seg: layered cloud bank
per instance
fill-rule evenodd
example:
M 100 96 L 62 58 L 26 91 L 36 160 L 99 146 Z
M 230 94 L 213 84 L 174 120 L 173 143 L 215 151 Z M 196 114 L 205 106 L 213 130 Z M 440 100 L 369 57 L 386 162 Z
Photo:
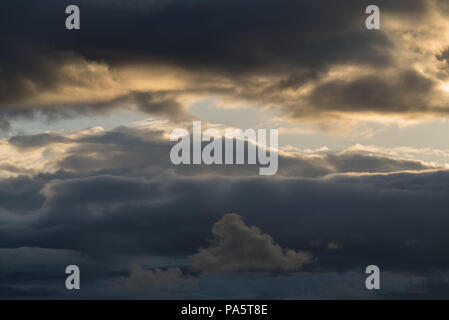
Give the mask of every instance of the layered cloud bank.
M 39 290 L 50 297 L 65 295 L 58 284 L 65 263 L 79 264 L 84 273 L 84 297 L 219 297 L 227 282 L 235 280 L 235 289 L 249 285 L 246 281 L 253 281 L 249 292 L 227 289 L 227 297 L 254 297 L 264 293 L 269 283 L 283 284 L 283 277 L 291 276 L 299 282 L 312 281 L 310 286 L 325 291 L 313 293 L 314 297 L 364 297 L 363 278 L 358 280 L 366 265 L 376 262 L 390 278 L 382 297 L 410 294 L 444 296 L 434 285 L 445 286 L 444 275 L 449 267 L 446 251 L 448 172 L 419 162 L 352 151 L 335 154 L 300 155 L 297 151 L 281 155 L 280 172 L 276 177 L 260 178 L 255 168 L 232 166 L 225 169 L 218 166 L 202 166 L 192 169 L 168 165 L 169 147 L 161 131 L 123 127 L 107 131 L 97 129 L 68 133 L 48 133 L 31 136 L 16 136 L 2 142 L 5 148 L 20 150 L 20 157 L 13 161 L 14 170 L 2 163 L 4 177 L 0 184 L 0 241 L 3 246 L 1 276 L 3 297 L 33 297 Z M 306 297 L 309 293 L 299 283 L 289 296 Z M 269 297 L 284 297 L 283 291 L 274 290 Z M 374 173 L 383 169 L 387 174 Z M 30 273 L 38 276 L 29 280 Z M 339 278 L 335 272 L 346 274 Z
M 107 131 L 100 127 L 71 132 L 49 132 L 32 135 L 19 135 L 0 140 L 0 147 L 4 156 L 0 158 L 0 173 L 5 177 L 24 175 L 32 176 L 41 173 L 55 174 L 59 171 L 80 175 L 117 173 L 130 175 L 173 173 L 190 176 L 197 175 L 211 175 L 254 176 L 259 174 L 258 165 L 198 165 L 192 166 L 184 165 L 174 166 L 169 159 L 170 149 L 174 144 L 168 141 L 168 132 L 150 127 L 144 128 L 121 127 Z M 418 171 L 444 169 L 449 161 L 449 151 L 439 150 L 441 161 L 437 162 L 422 161 L 420 155 L 429 153 L 429 150 L 409 149 L 399 149 L 385 150 L 357 145 L 351 148 L 337 152 L 324 149 L 320 150 L 303 150 L 287 147 L 279 149 L 279 176 L 289 177 L 320 177 L 337 173 L 382 173 L 406 171 Z M 245 141 L 246 146 L 253 141 Z

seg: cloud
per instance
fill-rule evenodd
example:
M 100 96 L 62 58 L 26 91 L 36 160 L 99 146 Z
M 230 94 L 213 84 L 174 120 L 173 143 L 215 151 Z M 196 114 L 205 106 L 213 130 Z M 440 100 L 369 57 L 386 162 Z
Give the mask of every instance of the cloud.
M 443 253 L 446 243 L 442 226 L 447 219 L 445 208 L 447 171 L 433 173 L 354 176 L 340 176 L 322 179 L 289 178 L 285 179 L 238 178 L 212 177 L 203 179 L 166 176 L 162 179 L 135 177 L 103 176 L 65 179 L 46 183 L 45 202 L 22 222 L 6 219 L 3 223 L 0 239 L 5 246 L 46 246 L 57 243 L 59 247 L 84 252 L 94 256 L 102 255 L 119 256 L 123 254 L 175 255 L 190 255 L 205 244 L 212 225 L 231 209 L 269 234 L 283 247 L 308 249 L 318 262 L 305 265 L 305 269 L 316 267 L 335 270 L 349 270 L 374 260 L 389 270 L 413 272 L 422 272 L 431 266 L 444 269 L 449 266 L 449 262 Z M 259 229 L 245 226 L 241 220 L 231 216 L 219 223 L 212 233 L 216 239 L 204 253 L 213 258 L 216 250 L 218 262 L 222 258 L 233 238 L 254 241 L 255 246 L 263 244 L 274 250 L 269 236 L 260 235 Z M 315 249 L 310 245 L 314 242 L 325 243 L 336 242 L 344 249 L 338 251 Z M 238 259 L 227 261 L 224 268 L 246 261 L 236 247 Z M 267 255 L 269 265 L 276 265 L 271 255 Z M 436 238 L 441 245 L 434 246 Z M 83 230 L 81 238 L 78 230 Z
M 46 265 L 52 265 L 53 267 L 57 265 L 64 267 L 70 264 L 71 262 L 76 261 L 77 263 L 84 262 L 87 258 L 80 253 L 72 250 L 57 249 L 33 247 L 21 247 L 17 248 L 0 248 L 0 274 L 3 276 L 8 273 L 19 272 L 26 272 L 27 268 L 29 270 L 38 267 L 44 270 Z
M 188 4 L 183 1 L 160 1 L 123 3 L 111 0 L 106 7 L 101 1 L 81 1 L 77 4 L 82 7 L 83 27 L 75 32 L 67 32 L 60 23 L 67 1 L 50 1 L 51 5 L 42 0 L 29 3 L 18 1 L 2 9 L 10 15 L 10 26 L 0 32 L 6 44 L 0 55 L 0 108 L 5 115 L 1 118 L 0 129 L 9 130 L 8 118 L 29 117 L 35 110 L 54 111 L 62 116 L 109 111 L 118 108 L 132 108 L 176 121 L 188 118 L 187 109 L 193 103 L 212 96 L 227 103 L 238 101 L 275 109 L 288 119 L 321 122 L 350 117 L 356 113 L 361 117 L 397 114 L 405 118 L 447 114 L 449 98 L 444 86 L 449 81 L 444 53 L 448 46 L 443 33 L 449 21 L 443 3 L 428 0 L 398 1 L 377 1 L 382 10 L 382 30 L 367 32 L 364 26 L 364 8 L 371 3 L 352 0 L 339 3 L 329 0 L 292 2 L 287 0 L 277 1 L 198 1 Z
M 83 286 L 79 298 L 128 297 L 127 289 L 141 286 L 154 289 L 152 298 L 195 279 L 200 284 L 197 289 L 172 290 L 175 294 L 198 298 L 219 297 L 307 297 L 310 292 L 297 293 L 298 288 L 313 287 L 317 297 L 367 296 L 362 279 L 365 266 L 374 262 L 380 266 L 384 277 L 394 275 L 383 287 L 406 283 L 397 293 L 403 298 L 410 278 L 428 282 L 419 288 L 427 295 L 447 296 L 447 273 L 449 172 L 445 168 L 448 150 L 353 146 L 347 150 L 306 152 L 299 150 L 280 150 L 279 175 L 269 178 L 258 177 L 258 166 L 173 166 L 169 161 L 170 146 L 165 135 L 166 122 L 158 122 L 151 128 L 120 128 L 10 136 L 0 142 L 0 297 L 71 297 L 63 287 L 65 264 L 81 264 Z M 82 29 L 73 33 L 64 28 L 65 7 L 70 1 L 42 0 L 0 1 L 0 12 L 8 15 L 8 28 L 0 28 L 0 130 L 11 130 L 11 120 L 24 119 L 54 120 L 88 114 L 103 114 L 121 108 L 141 111 L 179 123 L 190 119 L 189 106 L 212 96 L 219 107 L 228 104 L 259 106 L 283 120 L 312 122 L 326 128 L 328 121 L 400 118 L 417 122 L 424 118 L 446 116 L 449 103 L 448 4 L 435 0 L 378 0 L 382 15 L 381 30 L 368 32 L 364 26 L 366 1 L 288 0 L 149 1 L 81 0 Z M 332 292 L 322 292 L 322 283 L 329 280 Z M 111 290 L 120 278 L 123 286 L 111 294 Z M 421 162 L 438 156 L 439 163 Z M 129 264 L 137 263 L 130 273 Z
M 304 264 L 309 263 L 312 259 L 309 253 L 288 249 L 284 249 L 274 242 L 271 236 L 262 232 L 258 227 L 248 227 L 244 222 L 241 216 L 234 214 L 227 214 L 213 226 L 212 233 L 214 238 L 210 247 L 202 249 L 196 254 L 191 256 L 195 267 L 203 272 L 228 272 L 253 270 L 276 271 L 298 271 Z
M 170 97 L 168 93 L 158 92 L 153 93 L 151 92 L 134 92 L 132 95 L 135 100 L 137 105 L 139 109 L 146 112 L 150 114 L 161 115 L 167 115 L 169 119 L 174 120 L 186 120 L 187 118 L 184 108 L 180 102 L 176 101 L 176 94 L 175 97 Z
M 181 269 L 177 267 L 172 268 L 168 268 L 164 270 L 157 268 L 153 270 L 148 270 L 144 269 L 139 265 L 133 265 L 129 277 L 119 280 L 117 286 L 133 290 L 138 290 L 154 288 L 170 288 L 181 285 L 191 285 L 195 282 L 194 279 L 184 276 Z
M 438 82 L 436 80 L 427 78 L 416 71 L 409 70 L 392 77 L 387 81 L 382 75 L 371 75 L 359 77 L 355 79 L 349 80 L 342 79 L 325 82 L 315 87 L 306 99 L 309 105 L 314 106 L 319 110 L 345 111 L 360 112 L 366 111 L 370 112 L 391 113 L 411 112 L 415 111 L 422 112 L 428 112 L 429 101 L 429 97 L 437 93 Z M 409 95 L 405 93 L 410 91 L 417 92 L 413 95 Z M 448 112 L 447 108 L 439 110 L 439 112 Z
M 49 145 L 56 143 L 63 143 L 68 142 L 71 140 L 63 136 L 53 133 L 41 133 L 33 135 L 24 136 L 26 135 L 19 136 L 15 136 L 11 137 L 8 141 L 13 146 L 26 149 L 31 148 L 37 148 Z
M 211 272 L 238 270 L 253 268 L 268 272 L 292 270 L 305 250 L 314 258 L 301 266 L 301 272 L 318 276 L 323 272 L 358 272 L 374 261 L 382 267 L 382 271 L 409 276 L 428 277 L 438 270 L 449 269 L 449 261 L 445 253 L 448 243 L 446 237 L 448 185 L 448 171 L 435 172 L 329 176 L 322 178 L 277 177 L 268 179 L 259 177 L 185 176 L 173 174 L 136 174 L 131 170 L 121 170 L 109 175 L 64 173 L 43 174 L 27 178 L 19 177 L 6 179 L 0 188 L 3 199 L 0 214 L 0 242 L 3 248 L 36 247 L 78 252 L 95 263 L 81 269 L 91 276 L 84 293 L 98 297 L 107 295 L 107 289 L 96 291 L 121 277 L 127 277 L 130 271 L 124 269 L 123 264 L 129 265 L 143 257 L 164 257 L 168 260 L 185 259 L 178 263 L 156 264 L 138 263 L 150 270 L 173 268 L 184 264 L 192 254 L 194 263 L 205 271 L 200 280 Z M 12 289 L 25 282 L 30 286 L 39 288 L 47 281 L 36 264 L 30 264 L 29 271 L 0 279 Z M 240 217 L 233 215 L 223 217 L 224 212 L 239 212 Z M 41 254 L 43 261 L 55 261 L 48 255 Z M 339 250 L 330 250 L 329 243 L 338 244 Z M 212 228 L 213 242 L 208 241 Z
M 171 145 L 166 137 L 166 131 L 160 131 L 153 128 L 133 128 L 121 127 L 106 131 L 101 128 L 69 133 L 46 132 L 41 134 L 12 136 L 7 140 L 0 140 L 0 148 L 8 157 L 0 158 L 0 171 L 4 176 L 31 175 L 41 172 L 53 173 L 61 170 L 75 174 L 113 174 L 120 172 L 147 174 L 156 174 L 164 172 L 171 172 L 186 176 L 200 175 L 205 176 L 221 175 L 226 176 L 259 176 L 259 165 L 219 166 L 173 166 L 169 159 Z M 311 153 L 291 148 L 282 149 L 279 155 L 279 176 L 316 177 L 337 173 L 354 172 L 363 173 L 434 170 L 443 168 L 445 162 L 429 164 L 419 160 L 419 153 L 409 151 L 385 153 L 382 149 L 356 146 L 340 152 L 320 151 Z M 410 154 L 417 154 L 417 160 Z M 427 153 L 433 150 L 421 151 Z

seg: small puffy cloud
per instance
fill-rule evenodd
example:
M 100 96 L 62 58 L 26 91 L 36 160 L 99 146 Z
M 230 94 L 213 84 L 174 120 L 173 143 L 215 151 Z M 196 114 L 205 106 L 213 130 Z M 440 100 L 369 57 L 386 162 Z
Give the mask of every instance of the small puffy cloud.
M 141 265 L 133 265 L 130 273 L 129 277 L 121 279 L 118 284 L 118 287 L 121 287 L 134 290 L 147 289 L 152 287 L 156 287 L 161 288 L 161 287 L 170 288 L 179 285 L 186 285 L 194 283 L 194 279 L 183 276 L 183 273 L 181 269 L 177 267 L 172 268 L 162 269 L 157 268 L 152 270 L 143 269 Z
M 327 248 L 330 250 L 341 250 L 342 248 L 343 247 L 339 244 L 335 242 L 331 242 L 327 244 Z
M 279 271 L 298 271 L 304 264 L 309 263 L 312 259 L 309 253 L 288 249 L 284 249 L 274 242 L 271 236 L 262 232 L 260 229 L 254 226 L 247 226 L 240 215 L 236 214 L 226 214 L 222 219 L 215 224 L 212 230 L 214 237 L 212 244 L 207 248 L 199 249 L 199 252 L 191 257 L 196 268 L 203 272 L 228 272 L 252 270 Z

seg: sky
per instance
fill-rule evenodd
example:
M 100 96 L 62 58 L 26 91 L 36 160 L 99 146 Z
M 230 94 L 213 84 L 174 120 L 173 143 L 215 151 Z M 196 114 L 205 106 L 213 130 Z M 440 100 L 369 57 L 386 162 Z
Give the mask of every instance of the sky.
M 443 0 L 346 0 L 255 0 L 76 0 L 6 0 L 0 2 L 0 272 L 0 299 L 414 299 L 449 298 L 449 120 L 449 4 Z M 201 121 L 204 128 L 279 129 L 278 174 L 260 177 L 257 165 L 174 165 L 170 160 L 170 133 L 178 127 L 192 131 L 192 121 Z M 81 271 L 81 290 L 65 289 L 66 265 L 77 265 Z M 381 272 L 381 290 L 366 290 L 365 267 L 376 264 Z M 74 3 L 80 8 L 80 30 L 67 30 L 65 8 Z M 367 5 L 380 7 L 380 29 L 366 30 Z

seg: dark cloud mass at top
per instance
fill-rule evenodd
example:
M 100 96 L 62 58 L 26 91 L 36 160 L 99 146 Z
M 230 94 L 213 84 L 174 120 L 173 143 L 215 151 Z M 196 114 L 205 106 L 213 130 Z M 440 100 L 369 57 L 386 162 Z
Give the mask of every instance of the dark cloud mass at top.
M 291 117 L 312 117 L 316 114 L 337 112 L 420 113 L 446 112 L 445 108 L 435 111 L 427 99 L 438 88 L 435 78 L 413 69 L 412 65 L 401 65 L 402 51 L 395 38 L 400 31 L 391 29 L 388 25 L 375 32 L 367 32 L 364 26 L 366 1 L 233 1 L 107 1 L 78 1 L 82 14 L 82 28 L 74 32 L 68 32 L 64 25 L 66 1 L 19 1 L 0 3 L 3 26 L 0 32 L 3 45 L 0 55 L 0 105 L 3 112 L 26 108 L 50 109 L 66 107 L 95 111 L 116 107 L 119 100 L 125 104 L 134 103 L 145 112 L 167 115 L 173 119 L 183 117 L 184 110 L 176 98 L 183 93 L 196 91 L 205 94 L 217 94 L 278 107 Z M 139 94 L 126 86 L 120 91 L 109 82 L 116 81 L 117 86 L 123 86 L 124 80 L 114 72 L 120 69 L 146 65 L 150 72 L 154 66 L 163 65 L 184 70 L 198 79 L 189 83 L 184 92 L 173 91 L 169 97 L 156 101 L 147 98 L 168 94 L 145 90 Z M 386 17 L 391 16 L 407 25 L 413 20 L 418 27 L 426 23 L 439 1 L 413 0 L 409 1 L 377 1 Z M 114 90 L 115 94 L 89 99 L 77 98 L 76 91 L 93 86 Z M 326 78 L 329 71 L 338 66 L 354 66 L 360 70 L 360 75 L 343 76 L 338 82 Z M 32 99 L 42 94 L 60 92 L 65 88 L 64 93 L 73 93 L 71 99 L 50 102 L 44 99 Z M 312 82 L 315 87 L 309 95 L 296 97 L 286 94 L 286 90 L 298 90 Z M 101 64 L 105 69 L 92 68 L 92 63 Z M 385 76 L 386 72 L 398 73 L 396 77 Z M 375 70 L 363 75 L 366 68 Z M 328 101 L 322 101 L 323 91 Z M 422 52 L 421 59 L 428 55 Z

